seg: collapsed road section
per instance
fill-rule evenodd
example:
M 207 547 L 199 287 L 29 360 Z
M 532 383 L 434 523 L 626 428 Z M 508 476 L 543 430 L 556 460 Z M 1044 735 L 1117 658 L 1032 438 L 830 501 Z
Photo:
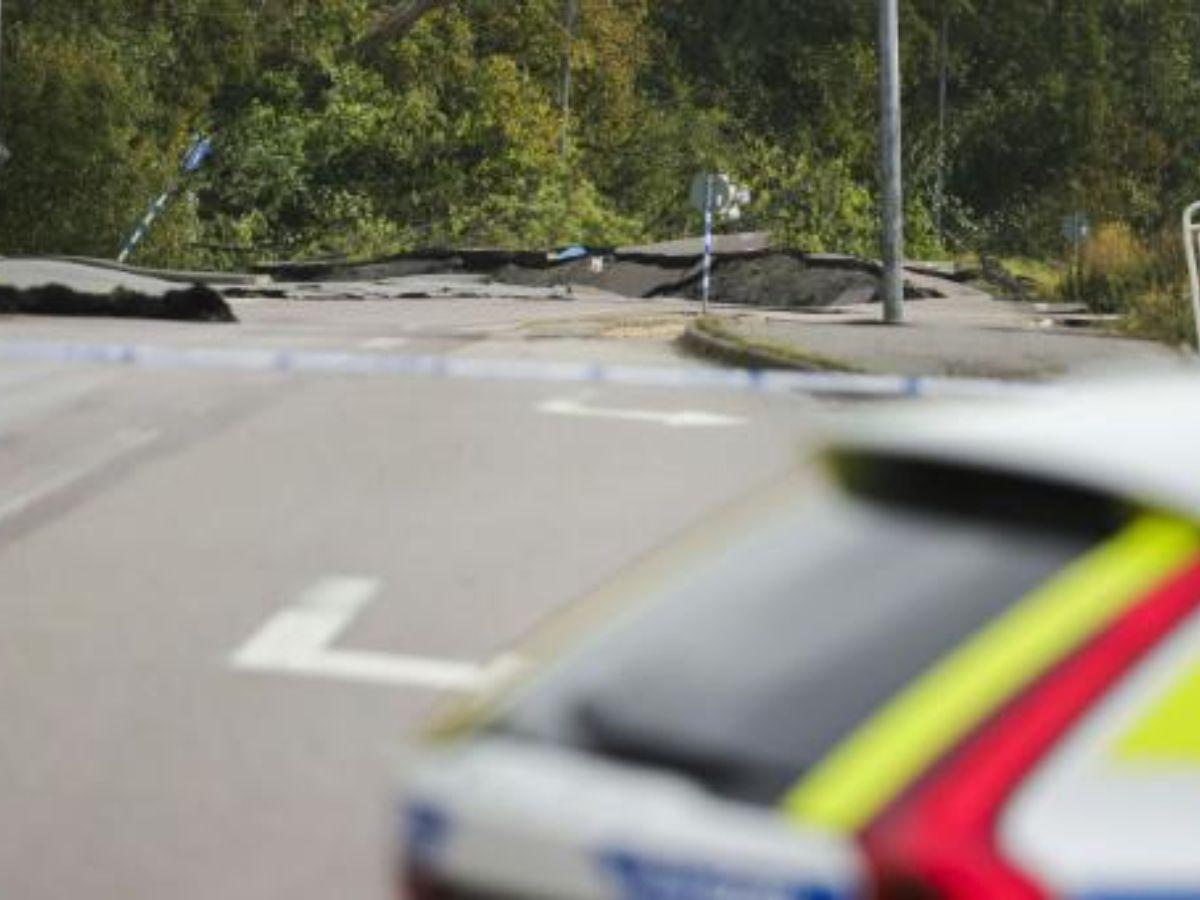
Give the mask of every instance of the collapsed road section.
M 293 262 L 258 266 L 255 271 L 286 287 L 284 295 L 300 299 L 317 299 L 320 292 L 304 289 L 304 285 L 392 284 L 450 277 L 461 279 L 462 290 L 485 283 L 554 292 L 564 298 L 580 287 L 627 298 L 699 298 L 703 251 L 700 239 L 687 239 L 659 244 L 619 249 L 576 247 L 550 253 L 483 249 L 418 251 L 364 262 L 336 261 Z M 846 256 L 771 249 L 767 234 L 719 236 L 715 249 L 713 272 L 713 299 L 722 303 L 793 310 L 818 310 L 877 301 L 880 266 L 875 262 Z M 911 299 L 940 295 L 935 291 L 909 284 L 906 291 Z M 437 290 L 417 291 L 420 296 L 432 297 L 445 290 L 444 281 Z
M 193 321 L 237 321 L 226 298 L 272 298 L 296 301 L 326 301 L 475 299 L 570 300 L 583 298 L 619 300 L 659 298 L 700 299 L 703 241 L 690 239 L 618 249 L 575 247 L 549 252 L 472 249 L 424 250 L 365 261 L 335 260 L 299 261 L 258 265 L 250 274 L 172 272 L 130 268 L 104 261 L 72 259 L 0 259 L 0 313 L 41 315 L 128 317 Z M 854 257 L 772 249 L 767 234 L 720 235 L 713 258 L 713 300 L 726 304 L 767 309 L 820 312 L 878 302 L 879 263 Z M 948 273 L 931 278 L 914 269 L 905 290 L 910 299 L 942 296 Z

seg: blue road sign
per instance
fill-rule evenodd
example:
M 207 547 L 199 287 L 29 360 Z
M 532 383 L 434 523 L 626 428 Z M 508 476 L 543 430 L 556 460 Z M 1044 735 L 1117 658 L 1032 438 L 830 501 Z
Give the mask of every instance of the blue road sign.
M 200 137 L 192 144 L 184 158 L 182 168 L 184 173 L 190 174 L 199 170 L 212 153 L 212 144 L 210 139 L 206 137 Z

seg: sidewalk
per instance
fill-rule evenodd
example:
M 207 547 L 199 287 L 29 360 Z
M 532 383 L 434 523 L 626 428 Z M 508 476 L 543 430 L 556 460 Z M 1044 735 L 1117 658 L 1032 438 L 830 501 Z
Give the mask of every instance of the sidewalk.
M 1036 305 L 996 300 L 977 289 L 932 276 L 909 272 L 907 278 L 914 287 L 938 289 L 945 297 L 906 302 L 906 324 L 894 328 L 881 324 L 882 310 L 878 304 L 860 303 L 812 313 L 755 311 L 724 306 L 692 328 L 687 339 L 694 349 L 733 360 L 739 348 L 746 353 L 745 364 L 789 368 L 836 369 L 874 374 L 1029 379 L 1043 379 L 1069 373 L 1181 363 L 1189 357 L 1160 344 L 1056 326 Z

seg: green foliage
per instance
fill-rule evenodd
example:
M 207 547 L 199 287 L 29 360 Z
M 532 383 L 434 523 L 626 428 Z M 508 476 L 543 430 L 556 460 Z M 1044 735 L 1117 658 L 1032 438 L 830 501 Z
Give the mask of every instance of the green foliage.
M 804 147 L 789 147 L 758 139 L 748 148 L 741 166 L 753 195 L 750 217 L 753 224 L 771 231 L 779 243 L 816 252 L 842 252 L 869 256 L 876 255 L 878 246 L 877 211 L 873 193 L 853 177 L 845 164 L 837 160 L 822 165 L 814 153 Z
M 60 33 L 52 26 L 17 26 L 10 37 L 8 63 L 12 70 L 22 72 L 22 78 L 13 80 L 6 96 L 6 141 L 14 155 L 3 174 L 0 226 L 6 252 L 70 252 L 114 256 L 119 244 L 118 234 L 140 214 L 138 207 L 161 182 L 165 171 L 157 147 L 146 138 L 156 111 L 149 99 L 143 71 L 127 62 L 116 41 Z
M 427 15 L 409 32 L 365 55 L 353 51 L 390 0 L 7 0 L 0 121 L 15 158 L 0 174 L 0 247 L 3 251 L 112 254 L 148 204 L 174 177 L 178 155 L 198 127 L 216 133 L 217 157 L 203 176 L 192 180 L 138 257 L 148 262 L 231 265 L 253 258 L 334 254 L 358 256 L 433 244 L 545 245 L 581 241 L 606 244 L 694 233 L 699 221 L 686 202 L 686 184 L 701 169 L 726 170 L 756 192 L 742 227 L 766 228 L 791 247 L 876 254 L 876 0 L 583 0 L 571 57 L 574 90 L 564 149 L 560 91 L 564 47 L 563 0 L 458 0 Z M 1060 221 L 1076 208 L 1148 235 L 1173 222 L 1184 202 L 1200 195 L 1200 161 L 1192 151 L 1200 128 L 1200 16 L 1194 0 L 908 0 L 902 4 L 910 254 L 940 253 L 933 212 L 941 142 L 937 101 L 943 16 L 949 21 L 946 230 L 951 248 L 1051 257 L 1061 249 Z M 1097 308 L 1116 308 L 1161 279 L 1126 273 L 1075 286 L 1096 295 Z
M 1191 305 L 1187 298 L 1187 288 L 1182 284 L 1175 284 L 1172 288 L 1152 287 L 1130 299 L 1122 325 L 1122 330 L 1130 336 L 1157 341 L 1176 347 L 1185 346 L 1194 347 L 1196 342 L 1196 326 Z
M 1078 270 L 1061 281 L 1058 290 L 1061 299 L 1082 300 L 1095 312 L 1121 314 L 1121 329 L 1129 335 L 1161 341 L 1173 345 L 1194 344 L 1196 339 L 1195 324 L 1189 300 L 1179 237 L 1173 230 L 1161 231 L 1148 241 L 1140 240 L 1126 223 L 1108 223 L 1099 228 L 1083 249 Z
M 1063 297 L 1084 302 L 1096 313 L 1124 313 L 1136 297 L 1148 292 L 1164 290 L 1178 280 L 1181 250 L 1169 234 L 1164 234 L 1149 245 L 1138 238 L 1126 223 L 1105 223 L 1083 245 L 1078 266 L 1062 283 L 1060 290 Z

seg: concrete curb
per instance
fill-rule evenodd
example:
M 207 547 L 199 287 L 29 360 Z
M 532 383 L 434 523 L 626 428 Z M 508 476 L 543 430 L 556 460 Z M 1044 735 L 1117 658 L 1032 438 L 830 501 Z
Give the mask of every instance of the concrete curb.
M 854 366 L 838 360 L 797 350 L 794 354 L 742 340 L 727 332 L 721 333 L 701 318 L 690 323 L 679 341 L 682 347 L 694 355 L 737 368 L 755 370 L 772 371 L 828 372 L 853 373 L 858 371 Z

